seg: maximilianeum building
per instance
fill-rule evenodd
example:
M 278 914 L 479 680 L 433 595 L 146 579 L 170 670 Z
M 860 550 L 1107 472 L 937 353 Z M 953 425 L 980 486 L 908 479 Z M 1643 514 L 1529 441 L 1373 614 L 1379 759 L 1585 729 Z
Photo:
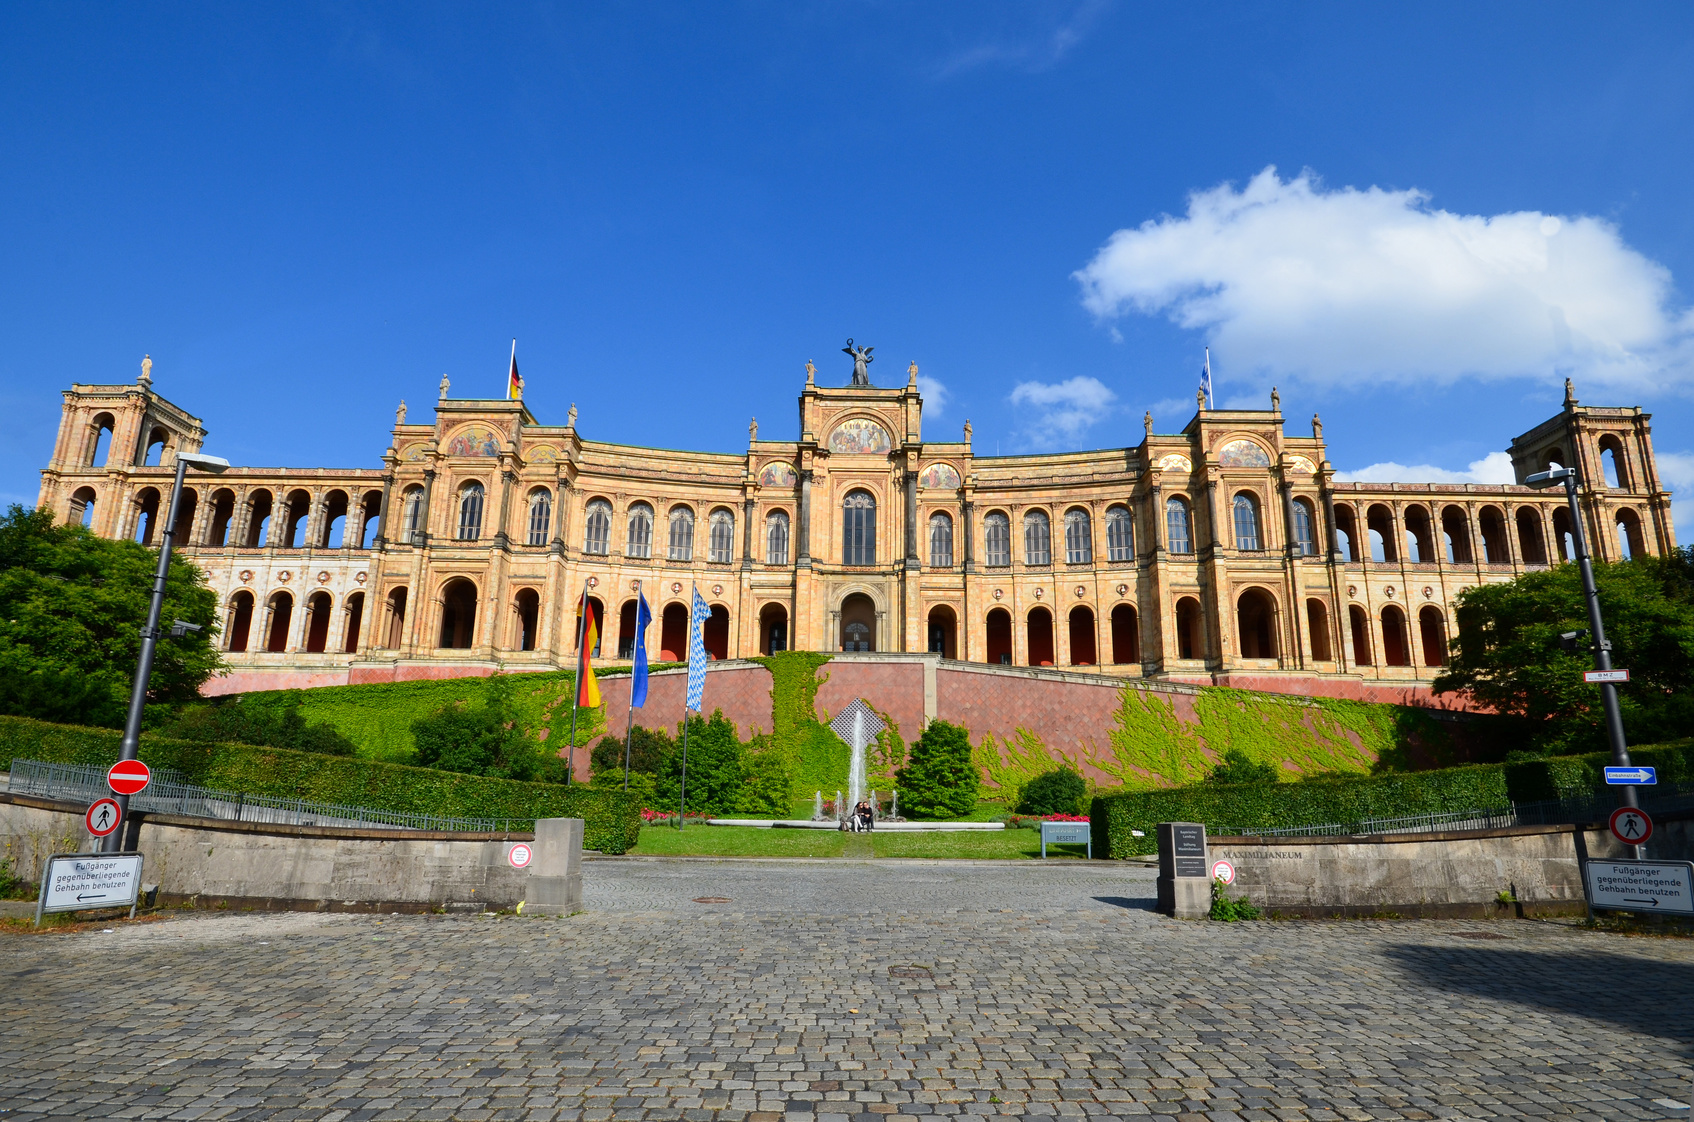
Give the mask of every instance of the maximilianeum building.
M 637 583 L 655 611 L 648 647 L 660 659 L 683 658 L 691 587 L 712 606 L 704 643 L 719 660 L 780 650 L 937 653 L 941 658 L 1311 693 L 1406 697 L 1424 691 L 1445 658 L 1458 591 L 1562 561 L 1570 528 L 1563 494 L 1507 485 L 1336 482 L 1318 420 L 1290 434 L 1273 391 L 1268 411 L 1200 408 L 1179 434 L 1144 433 L 1125 447 L 1042 455 L 986 456 L 974 452 L 969 424 L 953 439 L 925 438 L 915 365 L 904 388 L 818 386 L 808 362 L 796 440 L 750 439 L 742 455 L 676 451 L 592 441 L 578 427 L 575 407 L 562 425 L 538 422 L 521 400 L 452 399 L 445 379 L 430 423 L 408 423 L 403 405 L 377 467 L 294 469 L 236 466 L 220 477 L 191 473 L 176 520 L 178 547 L 205 571 L 223 611 L 221 642 L 233 672 L 216 690 L 270 688 L 566 667 L 573 659 L 582 592 L 600 621 L 600 660 L 613 665 L 632 650 Z M 176 452 L 199 450 L 206 432 L 196 418 L 154 392 L 147 363 L 137 384 L 72 386 L 38 503 L 103 535 L 157 543 Z M 1666 551 L 1675 543 L 1669 501 L 1656 472 L 1647 413 L 1579 405 L 1568 387 L 1563 411 L 1510 443 L 1518 479 L 1553 463 L 1579 466 L 1589 548 L 1600 559 Z

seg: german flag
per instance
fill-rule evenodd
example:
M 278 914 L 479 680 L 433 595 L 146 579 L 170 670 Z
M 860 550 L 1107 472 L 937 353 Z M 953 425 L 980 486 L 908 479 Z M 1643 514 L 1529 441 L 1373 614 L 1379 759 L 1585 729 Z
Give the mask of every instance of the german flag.
M 579 608 L 586 614 L 581 646 L 578 653 L 577 676 L 577 703 L 579 707 L 599 707 L 602 703 L 601 695 L 591 665 L 591 655 L 599 642 L 599 634 L 592 606 L 585 597 Z

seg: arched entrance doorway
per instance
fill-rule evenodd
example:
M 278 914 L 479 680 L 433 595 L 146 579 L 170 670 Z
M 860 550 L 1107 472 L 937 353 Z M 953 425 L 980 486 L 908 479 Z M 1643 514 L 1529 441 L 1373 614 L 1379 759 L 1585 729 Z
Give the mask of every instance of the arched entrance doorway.
M 876 613 L 874 601 L 864 593 L 852 593 L 842 601 L 841 616 L 840 649 L 844 651 L 876 651 Z
M 469 649 L 473 644 L 477 599 L 476 587 L 469 580 L 462 578 L 454 578 L 443 587 L 441 624 L 438 647 L 450 649 Z
M 687 637 L 689 613 L 687 605 L 678 602 L 666 605 L 661 618 L 660 661 L 671 662 L 685 661 L 687 657 Z
M 957 658 L 956 643 L 956 617 L 952 607 L 939 605 L 932 608 L 928 616 L 927 625 L 927 650 L 948 659 Z
M 722 660 L 728 658 L 728 641 L 730 626 L 730 616 L 727 608 L 722 605 L 713 605 L 710 610 L 710 615 L 702 623 L 702 643 L 709 659 Z
M 1138 644 L 1138 621 L 1134 607 L 1126 603 L 1120 603 L 1112 608 L 1111 619 L 1113 662 L 1119 664 L 1131 664 L 1139 661 Z
M 1177 601 L 1175 616 L 1178 650 L 1178 657 L 1184 659 L 1200 659 L 1205 657 L 1204 650 L 1203 625 L 1200 604 L 1194 597 L 1182 597 Z
M 251 628 L 255 599 L 252 593 L 246 590 L 240 590 L 232 598 L 228 629 L 228 650 L 234 652 L 243 652 L 247 650 Z
M 1082 604 L 1072 608 L 1069 615 L 1070 664 L 1078 666 L 1091 666 L 1097 662 L 1095 619 L 1092 609 Z
M 778 604 L 768 604 L 760 612 L 760 648 L 761 654 L 768 656 L 788 649 L 788 616 L 785 606 Z
M 1237 601 L 1238 627 L 1242 658 L 1272 659 L 1277 657 L 1277 651 L 1274 601 L 1265 590 L 1255 588 L 1244 591 Z
M 1003 608 L 994 608 L 986 616 L 986 627 L 987 661 L 991 664 L 1011 665 L 1013 658 L 1013 652 L 1011 618 L 1008 611 Z
M 326 649 L 329 629 L 331 609 L 331 598 L 328 592 L 320 590 L 310 595 L 306 602 L 307 618 L 305 650 L 309 653 L 323 653 Z
M 1028 660 L 1030 666 L 1052 666 L 1054 654 L 1053 617 L 1047 608 L 1038 606 L 1030 611 L 1027 620 Z

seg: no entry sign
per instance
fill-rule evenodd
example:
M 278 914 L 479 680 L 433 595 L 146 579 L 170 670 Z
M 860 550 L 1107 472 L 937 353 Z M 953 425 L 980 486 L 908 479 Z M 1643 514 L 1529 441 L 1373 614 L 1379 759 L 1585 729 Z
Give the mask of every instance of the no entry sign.
M 115 800 L 108 798 L 102 798 L 90 806 L 85 816 L 85 824 L 90 834 L 96 837 L 106 837 L 117 829 L 121 819 L 119 807 Z
M 512 846 L 508 854 L 508 861 L 514 868 L 524 868 L 532 861 L 532 849 L 528 844 L 518 843 Z
M 150 769 L 138 759 L 117 762 L 109 770 L 107 776 L 108 786 L 114 793 L 122 795 L 134 795 L 146 788 L 150 781 Z
M 1610 817 L 1609 824 L 1610 831 L 1622 842 L 1632 845 L 1641 845 L 1646 843 L 1653 833 L 1653 824 L 1651 819 L 1645 812 L 1633 807 L 1621 807 L 1614 811 Z

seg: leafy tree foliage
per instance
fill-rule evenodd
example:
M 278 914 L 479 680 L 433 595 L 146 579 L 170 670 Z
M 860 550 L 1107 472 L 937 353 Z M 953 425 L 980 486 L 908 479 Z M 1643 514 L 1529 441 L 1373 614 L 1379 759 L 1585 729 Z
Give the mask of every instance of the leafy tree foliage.
M 1529 720 L 1538 751 L 1561 754 L 1602 750 L 1606 745 L 1599 687 L 1584 683 L 1582 673 L 1594 666 L 1586 637 L 1577 652 L 1561 650 L 1559 635 L 1589 626 L 1578 565 L 1562 564 L 1545 571 L 1526 573 L 1508 582 L 1478 586 L 1460 593 L 1457 603 L 1458 636 L 1448 668 L 1433 682 L 1436 692 L 1464 694 L 1480 705 Z M 1694 725 L 1694 549 L 1686 547 L 1670 555 L 1595 565 L 1595 579 L 1614 666 L 1631 670 L 1631 681 L 1618 687 L 1627 738 L 1636 744 L 1686 735 Z
M 1215 766 L 1204 782 L 1215 784 L 1276 783 L 1279 779 L 1278 769 L 1270 763 L 1252 761 L 1241 748 L 1229 748 L 1224 754 L 1223 762 Z
M 714 814 L 764 810 L 756 789 L 746 787 L 746 767 L 750 754 L 737 735 L 735 726 L 718 710 L 708 719 L 695 714 L 688 717 L 686 799 L 688 812 Z M 640 790 L 654 809 L 675 810 L 683 795 L 683 756 L 680 736 L 637 726 L 632 730 L 630 748 L 631 791 Z M 623 785 L 624 739 L 608 736 L 596 744 L 591 755 L 594 785 Z
M 412 723 L 417 766 L 474 775 L 521 780 L 556 780 L 562 773 L 562 761 L 545 759 L 539 745 L 528 735 L 512 710 L 510 680 L 502 674 L 489 677 L 481 706 L 449 705 Z
M 972 758 L 968 729 L 944 721 L 931 721 L 911 747 L 907 764 L 898 774 L 901 805 L 918 818 L 954 818 L 968 815 L 975 809 L 981 779 Z
M 226 698 L 184 707 L 158 726 L 157 731 L 163 736 L 200 743 L 239 743 L 292 749 L 336 756 L 355 756 L 357 746 L 329 723 L 308 724 L 300 710 L 304 694 L 296 690 L 287 692 L 280 704 L 255 705 L 240 697 Z
M 1024 786 L 1017 809 L 1020 813 L 1038 815 L 1066 814 L 1081 815 L 1087 796 L 1087 785 L 1081 775 L 1067 767 L 1061 767 L 1038 776 Z
M 50 511 L 13 505 L 0 519 L 0 712 L 68 723 L 120 726 L 123 722 L 159 553 L 136 543 L 99 538 L 81 526 L 55 525 Z M 148 694 L 150 703 L 193 701 L 201 685 L 222 666 L 212 639 L 216 633 L 216 601 L 199 568 L 177 554 L 168 573 L 161 626 L 180 618 L 204 628 L 179 639 L 163 638 L 159 641 Z

